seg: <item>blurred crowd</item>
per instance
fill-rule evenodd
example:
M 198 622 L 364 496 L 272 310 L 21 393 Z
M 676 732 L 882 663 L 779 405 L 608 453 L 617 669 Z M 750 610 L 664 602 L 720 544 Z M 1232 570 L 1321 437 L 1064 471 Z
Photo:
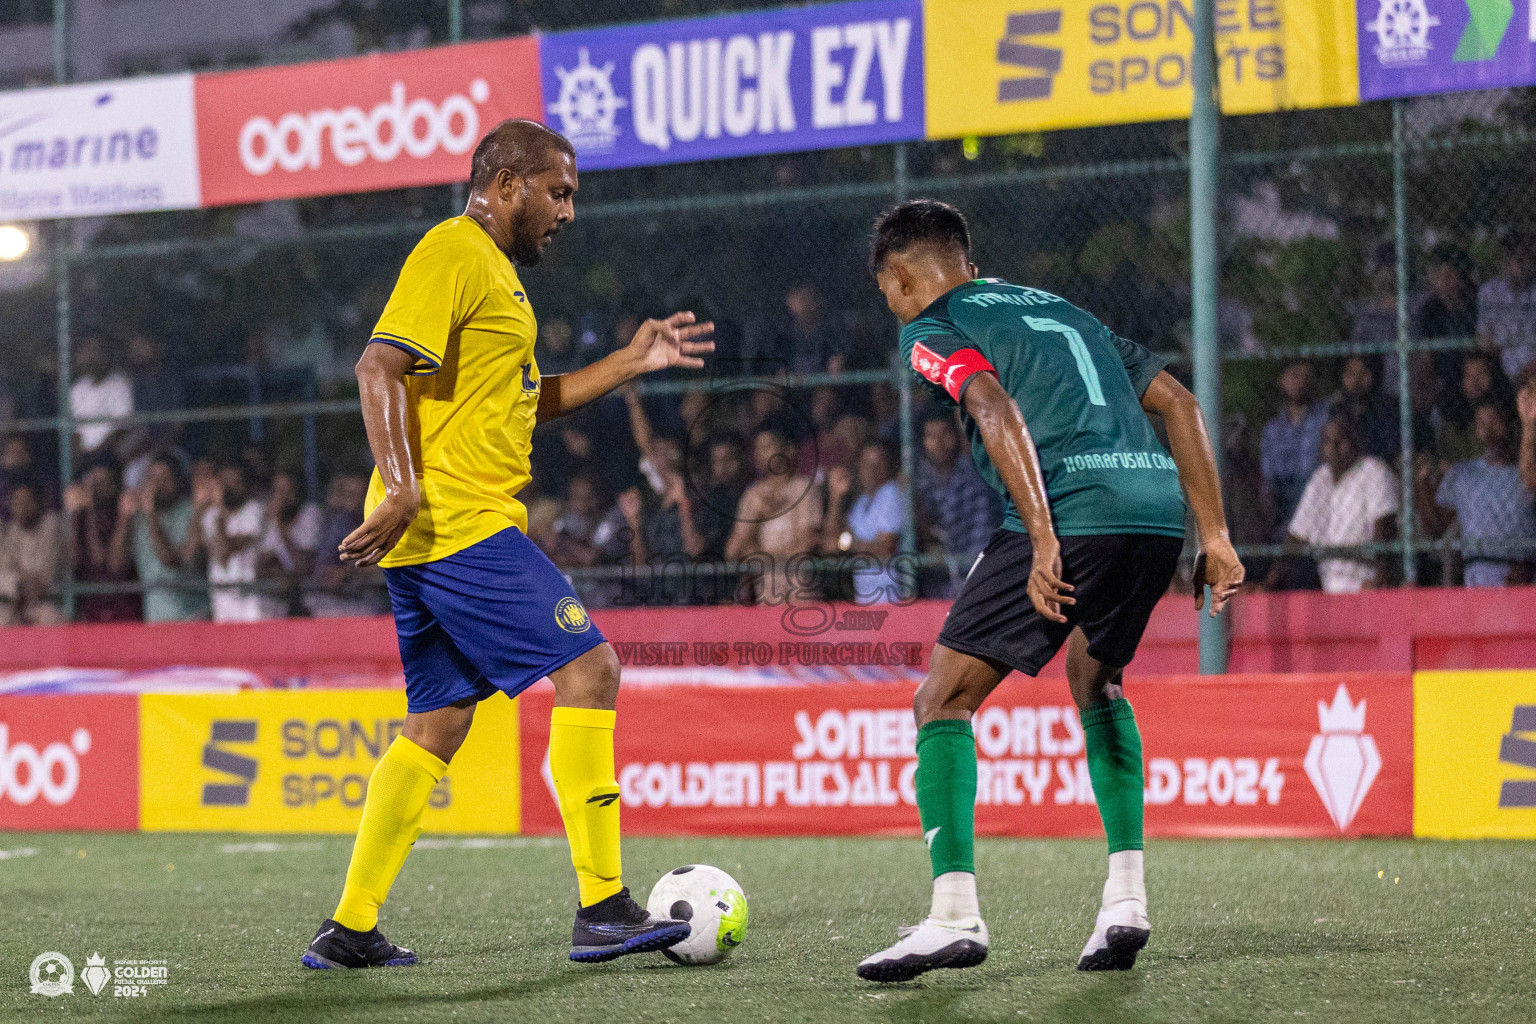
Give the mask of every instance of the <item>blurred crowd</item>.
M 1421 341 L 1475 339 L 1476 348 L 1414 351 L 1408 362 L 1409 414 L 1404 424 L 1398 390 L 1402 374 L 1395 357 L 1351 356 L 1339 364 L 1336 390 L 1320 398 L 1319 364 L 1298 358 L 1279 365 L 1273 416 L 1263 427 L 1255 460 L 1241 421 L 1228 437 L 1225 480 L 1234 532 L 1239 543 L 1356 547 L 1397 539 L 1401 534 L 1403 442 L 1409 445 L 1409 487 L 1413 491 L 1414 539 L 1457 541 L 1416 555 L 1415 572 L 1419 585 L 1500 586 L 1531 582 L 1536 545 L 1536 259 L 1530 240 L 1511 234 L 1503 240 L 1501 273 L 1478 286 L 1466 253 L 1445 245 L 1431 252 L 1429 288 L 1412 309 L 1412 334 Z M 1335 594 L 1402 582 L 1402 556 L 1364 550 L 1315 559 L 1289 556 L 1263 561 L 1258 579 L 1272 589 L 1320 588 Z M 1357 321 L 1354 341 L 1380 340 L 1395 334 L 1395 316 L 1386 330 L 1364 310 Z
M 951 595 L 1001 519 L 1001 501 L 978 477 L 960 419 L 923 389 L 913 390 L 916 445 L 910 470 L 915 545 L 924 563 L 899 556 L 908 499 L 900 453 L 900 397 L 893 385 L 839 382 L 850 369 L 889 367 L 888 343 L 835 316 L 813 283 L 786 292 L 778 326 L 713 370 L 719 378 L 753 374 L 763 382 L 665 394 L 624 390 L 535 432 L 533 483 L 522 494 L 530 536 L 565 570 L 584 570 L 578 588 L 592 607 L 834 598 L 867 604 Z M 63 489 L 46 433 L 13 433 L 0 441 L 0 623 L 45 624 L 62 620 L 61 580 L 74 578 L 74 619 L 93 622 L 373 615 L 389 610 L 381 572 L 343 566 L 336 545 L 361 522 L 369 468 L 360 430 L 302 466 L 266 437 L 194 432 L 175 422 L 129 425 L 121 417 L 187 408 L 186 385 L 154 337 L 137 333 L 79 339 L 69 397 L 77 420 L 71 482 Z M 1427 289 L 1411 310 L 1419 339 L 1475 339 L 1475 345 L 1414 352 L 1406 366 L 1415 538 L 1459 541 L 1417 556 L 1420 584 L 1498 586 L 1531 581 L 1536 543 L 1536 262 L 1527 241 L 1509 237 L 1499 275 L 1478 285 L 1466 255 L 1449 247 L 1433 251 Z M 1270 394 L 1224 431 L 1227 512 L 1238 544 L 1282 545 L 1280 557 L 1249 560 L 1255 587 L 1346 592 L 1401 583 L 1402 557 L 1368 547 L 1401 535 L 1403 429 L 1397 394 L 1403 374 L 1393 355 L 1267 364 Z M 578 321 L 553 315 L 541 323 L 538 357 L 542 374 L 570 372 L 628 341 L 640 318 L 615 317 L 606 345 Z M 1373 307 L 1360 309 L 1354 341 L 1395 338 L 1395 318 Z M 790 388 L 782 374 L 830 374 L 818 386 Z M 294 387 L 261 378 L 271 393 L 293 395 Z M 1310 558 L 1305 547 L 1353 548 Z

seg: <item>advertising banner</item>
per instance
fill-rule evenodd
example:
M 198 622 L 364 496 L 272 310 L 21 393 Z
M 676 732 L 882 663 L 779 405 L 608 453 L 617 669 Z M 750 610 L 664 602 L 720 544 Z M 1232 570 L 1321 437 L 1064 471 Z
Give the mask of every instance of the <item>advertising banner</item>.
M 472 149 L 486 132 L 504 118 L 541 118 L 537 41 L 531 36 L 390 54 L 198 76 L 196 84 L 197 131 L 204 204 L 210 206 L 294 197 L 412 187 L 468 180 Z
M 914 786 L 916 732 L 908 686 L 847 684 L 746 688 L 653 685 L 621 692 L 615 760 L 627 834 L 918 834 Z M 1130 694 L 1145 739 L 1147 830 L 1157 836 L 1313 836 L 1408 835 L 1412 829 L 1412 699 L 1408 674 L 1344 674 L 1159 678 L 1134 687 Z M 1031 680 L 1015 675 L 1004 682 L 974 719 L 979 759 L 977 826 L 981 834 L 1017 836 L 1093 836 L 1101 834 L 1085 757 L 1083 730 L 1061 680 Z M 549 784 L 546 756 L 552 691 L 546 684 L 522 696 L 524 831 L 554 833 L 562 827 Z
M 1423 672 L 1414 677 L 1415 723 L 1414 835 L 1433 838 L 1536 838 L 1536 670 L 1500 672 Z
M 372 769 L 404 724 L 406 705 L 404 691 L 342 691 L 278 692 L 199 696 L 145 694 L 140 699 L 142 806 L 142 829 L 352 833 L 358 826 Z M 469 736 L 432 795 L 423 822 L 427 832 L 513 833 L 519 831 L 518 724 L 514 704 L 499 695 L 480 704 Z
M 198 207 L 200 197 L 193 114 L 193 75 L 183 74 L 6 92 L 0 103 L 0 218 L 47 219 Z
M 1084 0 L 946 0 L 925 4 L 927 130 L 929 138 L 985 135 L 1188 117 L 1192 106 L 1193 0 L 1110 3 Z M 1223 110 L 1234 114 L 1351 104 L 1358 101 L 1354 4 L 1319 0 L 1224 0 L 1216 5 L 1216 32 Z
M 572 140 L 584 169 L 613 168 L 910 140 L 923 137 L 922 14 L 920 0 L 865 0 L 858 2 L 550 34 L 540 39 L 546 122 Z
M 1361 100 L 1536 84 L 1536 0 L 1357 0 Z
M 33 830 L 132 830 L 138 827 L 139 776 L 137 698 L 132 696 L 37 696 L 0 699 L 0 829 Z

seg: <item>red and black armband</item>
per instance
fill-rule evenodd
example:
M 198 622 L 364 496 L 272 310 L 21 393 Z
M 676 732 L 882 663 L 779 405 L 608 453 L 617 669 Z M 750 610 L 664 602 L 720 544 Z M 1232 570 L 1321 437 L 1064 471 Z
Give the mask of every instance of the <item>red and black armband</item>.
M 973 348 L 961 349 L 948 356 L 942 356 L 920 343 L 913 345 L 911 361 L 912 368 L 931 383 L 941 388 L 956 402 L 960 402 L 966 381 L 977 372 L 996 373 L 995 368 L 981 352 Z

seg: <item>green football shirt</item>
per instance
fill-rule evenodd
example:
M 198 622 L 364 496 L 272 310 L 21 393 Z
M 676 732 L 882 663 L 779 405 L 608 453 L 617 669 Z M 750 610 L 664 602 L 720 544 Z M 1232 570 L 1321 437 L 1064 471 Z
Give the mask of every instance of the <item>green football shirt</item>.
M 1141 533 L 1183 537 L 1187 509 L 1175 465 L 1155 434 L 1139 400 L 1166 362 L 1142 346 L 1115 335 L 1096 318 L 1054 294 L 993 279 L 978 279 L 947 292 L 901 331 L 900 343 L 905 363 L 950 405 L 958 405 L 973 374 L 991 371 L 1017 404 L 1036 446 L 1058 536 Z M 1007 503 L 1004 528 L 1026 532 L 1009 493 L 986 451 L 976 424 L 961 410 L 976 466 L 985 480 Z

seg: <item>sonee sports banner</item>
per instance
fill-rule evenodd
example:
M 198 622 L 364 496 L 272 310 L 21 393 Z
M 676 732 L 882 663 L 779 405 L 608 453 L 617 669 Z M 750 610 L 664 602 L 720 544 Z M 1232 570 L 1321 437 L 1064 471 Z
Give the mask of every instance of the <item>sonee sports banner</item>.
M 627 834 L 849 835 L 918 833 L 914 784 L 916 733 L 909 686 L 848 684 L 819 686 L 733 688 L 653 686 L 626 690 L 620 700 L 615 757 Z M 1314 836 L 1409 835 L 1413 826 L 1412 707 L 1409 674 L 1363 673 L 1289 676 L 1167 677 L 1137 683 L 1129 691 L 1144 738 L 1147 830 L 1153 836 Z M 1095 836 L 1101 833 L 1085 756 L 1083 730 L 1062 680 L 1032 680 L 1013 674 L 997 689 L 973 721 L 978 751 L 977 829 L 981 834 L 1004 836 Z M 562 829 L 546 761 L 552 689 L 541 685 L 522 696 L 524 830 L 554 834 Z

